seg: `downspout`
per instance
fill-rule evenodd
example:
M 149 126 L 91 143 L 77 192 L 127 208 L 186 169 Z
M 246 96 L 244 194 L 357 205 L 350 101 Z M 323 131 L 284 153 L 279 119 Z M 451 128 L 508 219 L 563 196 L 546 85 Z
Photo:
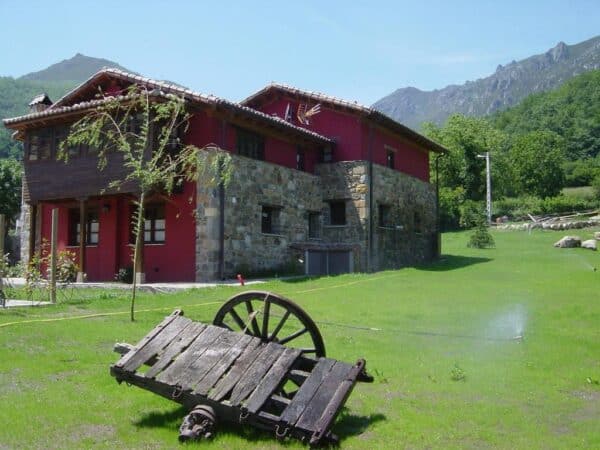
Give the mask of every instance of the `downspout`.
M 225 250 L 224 249 L 224 238 L 225 216 L 225 191 L 223 183 L 220 179 L 222 174 L 219 167 L 219 183 L 218 187 L 219 207 L 219 233 L 218 268 L 219 277 L 221 280 L 225 278 L 224 259 Z M 223 120 L 221 126 L 221 148 L 225 148 L 226 144 L 226 128 L 227 124 L 225 120 Z
M 436 213 L 436 252 L 435 257 L 438 258 L 441 256 L 441 222 L 440 217 L 439 194 L 439 159 L 445 155 L 441 154 L 437 154 L 435 161 L 435 173 L 436 195 L 435 203 Z
M 373 126 L 369 123 L 368 146 L 368 229 L 367 252 L 367 271 L 372 273 L 373 269 L 372 261 L 373 247 Z

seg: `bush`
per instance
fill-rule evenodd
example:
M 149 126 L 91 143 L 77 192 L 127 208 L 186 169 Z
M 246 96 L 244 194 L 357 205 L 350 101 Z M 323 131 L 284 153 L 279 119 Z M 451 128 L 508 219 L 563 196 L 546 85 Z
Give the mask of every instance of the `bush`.
M 559 196 L 542 199 L 532 196 L 526 196 L 515 198 L 507 198 L 493 202 L 494 216 L 508 216 L 516 220 L 529 220 L 528 214 L 535 215 L 563 214 L 594 209 L 600 207 L 600 197 L 593 199 L 582 198 L 584 197 L 559 195 Z
M 583 159 L 585 160 L 570 161 L 564 164 L 563 168 L 565 172 L 565 186 L 571 187 L 588 186 L 591 184 L 595 177 L 600 175 L 600 168 L 596 166 L 597 163 L 592 159 Z
M 133 270 L 132 266 L 129 266 L 124 268 L 120 268 L 114 277 L 115 281 L 123 283 L 132 284 L 133 280 Z
M 477 248 L 481 249 L 486 248 L 495 248 L 495 243 L 493 238 L 489 232 L 487 224 L 482 219 L 477 225 L 475 232 L 471 235 L 467 246 L 471 248 Z
M 592 182 L 592 186 L 594 193 L 596 201 L 599 201 L 600 203 L 600 174 L 596 176 Z

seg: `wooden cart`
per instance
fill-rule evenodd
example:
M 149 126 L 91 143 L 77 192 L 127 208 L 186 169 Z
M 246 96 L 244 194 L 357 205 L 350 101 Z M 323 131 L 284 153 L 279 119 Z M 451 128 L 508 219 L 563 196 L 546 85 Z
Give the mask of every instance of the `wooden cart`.
M 219 310 L 212 326 L 185 318 L 182 311 L 177 310 L 168 316 L 136 345 L 130 348 L 111 369 L 111 373 L 119 383 L 123 382 L 143 388 L 177 402 L 190 409 L 191 413 L 185 418 L 180 431 L 180 440 L 210 436 L 217 420 L 248 424 L 274 433 L 277 438 L 293 437 L 314 445 L 337 442 L 338 438 L 329 430 L 357 381 L 371 381 L 365 370 L 365 360 L 360 360 L 353 365 L 325 357 L 325 348 L 319 331 L 314 323 L 299 306 L 287 299 L 268 292 L 253 291 L 234 296 Z M 300 348 L 283 345 L 294 341 L 303 342 Z

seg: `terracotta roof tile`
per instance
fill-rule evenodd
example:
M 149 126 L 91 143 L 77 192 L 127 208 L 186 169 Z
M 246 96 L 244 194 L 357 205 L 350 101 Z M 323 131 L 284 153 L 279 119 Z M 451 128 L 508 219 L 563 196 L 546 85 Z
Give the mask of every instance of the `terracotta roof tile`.
M 88 108 L 98 105 L 102 100 L 92 100 L 69 105 L 69 101 L 75 98 L 75 94 L 88 85 L 93 84 L 95 80 L 105 75 L 113 76 L 129 82 L 142 84 L 146 86 L 163 90 L 167 92 L 183 96 L 188 101 L 214 105 L 232 109 L 268 122 L 281 128 L 288 129 L 317 141 L 330 143 L 333 141 L 325 136 L 290 123 L 281 118 L 269 115 L 252 108 L 211 95 L 202 94 L 180 86 L 144 77 L 113 68 L 104 68 L 92 76 L 78 87 L 69 92 L 44 111 L 3 120 L 5 125 L 12 125 L 21 122 Z
M 320 103 L 327 103 L 347 108 L 358 113 L 363 115 L 387 128 L 392 130 L 406 137 L 435 152 L 442 153 L 446 153 L 447 149 L 436 142 L 431 140 L 379 111 L 359 103 L 346 100 L 318 92 L 302 90 L 292 86 L 273 82 L 262 89 L 248 97 L 241 102 L 242 105 L 250 105 L 269 91 L 274 89 L 286 92 L 290 94 L 305 97 Z

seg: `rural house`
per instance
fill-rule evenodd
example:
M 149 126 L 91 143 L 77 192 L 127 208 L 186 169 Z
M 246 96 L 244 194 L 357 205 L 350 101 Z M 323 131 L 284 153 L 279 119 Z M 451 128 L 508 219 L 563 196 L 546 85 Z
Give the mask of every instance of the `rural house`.
M 5 126 L 15 131 L 14 137 L 24 142 L 23 210 L 22 215 L 22 259 L 28 260 L 44 239 L 50 238 L 51 209 L 59 208 L 58 246 L 75 252 L 82 271 L 90 281 L 112 280 L 119 269 L 131 266 L 130 223 L 136 189 L 107 190 L 108 182 L 123 178 L 124 169 L 116 153 L 102 172 L 97 169 L 97 151 L 88 147 L 69 148 L 70 162 L 56 161 L 57 149 L 72 123 L 96 106 L 98 88 L 112 95 L 121 95 L 132 83 L 184 97 L 192 117 L 182 141 L 201 147 L 213 144 L 232 153 L 234 174 L 226 188 L 208 188 L 202 181 L 186 183 L 169 197 L 157 193 L 147 202 L 143 262 L 146 282 L 212 280 L 248 272 L 301 270 L 308 274 L 331 274 L 399 267 L 429 260 L 439 252 L 435 188 L 429 181 L 430 155 L 443 153 L 446 149 L 371 108 L 332 97 L 273 83 L 240 103 L 236 103 L 114 69 L 104 69 L 54 103 L 45 95 L 35 97 L 30 114 L 4 120 Z

